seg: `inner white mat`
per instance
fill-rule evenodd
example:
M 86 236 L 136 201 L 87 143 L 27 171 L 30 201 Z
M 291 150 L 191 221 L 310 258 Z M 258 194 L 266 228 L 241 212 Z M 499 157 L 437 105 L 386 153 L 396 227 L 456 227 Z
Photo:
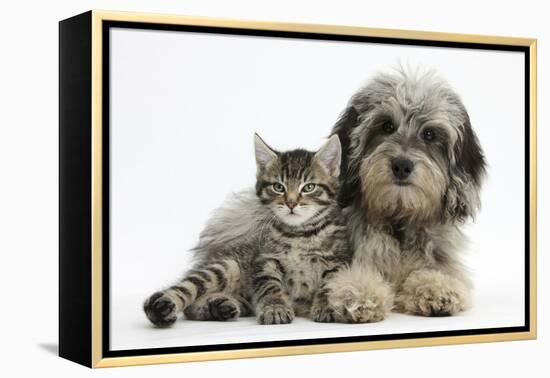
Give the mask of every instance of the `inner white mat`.
M 520 53 L 479 50 L 267 38 L 145 30 L 112 29 L 110 53 L 110 316 L 111 349 L 122 349 L 247 342 L 501 327 L 524 325 L 524 256 L 525 250 L 524 219 L 524 56 Z M 481 213 L 464 229 L 471 241 L 464 258 L 473 275 L 475 299 L 473 309 L 454 318 L 425 318 L 393 314 L 381 323 L 356 325 L 318 324 L 300 318 L 286 326 L 259 326 L 251 318 L 235 322 L 178 322 L 173 328 L 159 330 L 150 326 L 142 311 L 142 302 L 148 295 L 172 283 L 190 267 L 190 251 L 212 210 L 221 204 L 228 194 L 254 185 L 253 133 L 257 132 L 272 146 L 281 150 L 299 147 L 315 149 L 321 145 L 352 94 L 377 72 L 391 69 L 400 62 L 415 67 L 434 68 L 447 79 L 462 98 L 488 160 L 488 178 L 483 188 Z

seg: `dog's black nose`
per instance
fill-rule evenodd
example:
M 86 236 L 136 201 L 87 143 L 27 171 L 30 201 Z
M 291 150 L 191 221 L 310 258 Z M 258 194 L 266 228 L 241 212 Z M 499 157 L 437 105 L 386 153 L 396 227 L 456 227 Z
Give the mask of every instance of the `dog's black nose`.
M 400 180 L 406 179 L 412 172 L 414 168 L 414 164 L 411 160 L 403 158 L 397 158 L 393 159 L 391 164 L 393 173 L 396 178 Z

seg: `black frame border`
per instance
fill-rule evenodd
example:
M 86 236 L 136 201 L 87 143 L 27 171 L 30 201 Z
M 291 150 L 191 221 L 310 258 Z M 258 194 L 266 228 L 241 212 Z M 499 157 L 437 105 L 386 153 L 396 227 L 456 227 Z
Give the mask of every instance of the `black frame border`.
M 103 21 L 102 22 L 102 63 L 103 67 L 102 88 L 102 101 L 103 155 L 102 164 L 103 184 L 102 255 L 103 272 L 102 293 L 102 358 L 217 351 L 332 344 L 375 341 L 414 339 L 511 333 L 530 331 L 530 289 L 530 252 L 531 214 L 530 203 L 531 159 L 530 134 L 531 124 L 530 120 L 531 84 L 530 48 L 526 46 L 464 42 L 439 41 L 398 38 L 342 35 L 306 32 L 280 31 L 223 27 L 180 25 L 125 21 Z M 233 35 L 350 42 L 402 45 L 413 46 L 524 52 L 525 82 L 525 261 L 525 326 L 408 333 L 327 338 L 225 344 L 119 350 L 110 350 L 110 297 L 109 288 L 110 226 L 109 221 L 110 199 L 110 165 L 109 154 L 110 142 L 109 138 L 110 128 L 109 122 L 110 112 L 110 47 L 109 32 L 111 28 L 118 28 Z

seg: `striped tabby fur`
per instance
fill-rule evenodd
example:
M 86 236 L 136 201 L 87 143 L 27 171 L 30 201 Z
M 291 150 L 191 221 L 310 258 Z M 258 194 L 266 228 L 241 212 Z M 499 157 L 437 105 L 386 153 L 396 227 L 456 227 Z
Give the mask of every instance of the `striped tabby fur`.
M 196 261 L 193 268 L 176 284 L 153 294 L 144 303 L 144 311 L 153 324 L 162 327 L 172 325 L 182 311 L 188 319 L 203 320 L 228 320 L 255 314 L 260 324 L 279 324 L 291 322 L 294 316 L 308 316 L 317 321 L 347 321 L 345 313 L 328 305 L 329 290 L 326 285 L 332 275 L 351 261 L 351 254 L 347 242 L 346 227 L 336 200 L 341 153 L 338 137 L 334 136 L 316 153 L 300 150 L 279 153 L 269 148 L 257 135 L 255 139 L 257 170 L 256 193 L 244 192 L 237 195 L 223 207 L 217 210 L 201 236 L 195 251 Z
M 338 180 L 341 157 L 340 144 L 338 138 L 332 138 L 316 153 L 300 150 L 278 153 L 269 148 L 260 138 L 256 136 L 257 183 L 256 188 L 257 194 L 263 204 L 272 210 L 274 214 L 264 241 L 253 262 L 251 286 L 257 319 L 262 324 L 279 324 L 291 322 L 294 316 L 309 316 L 318 321 L 335 321 L 336 314 L 328 305 L 328 294 L 324 284 L 337 271 L 351 261 L 347 242 L 346 227 L 341 217 L 341 211 L 337 204 Z

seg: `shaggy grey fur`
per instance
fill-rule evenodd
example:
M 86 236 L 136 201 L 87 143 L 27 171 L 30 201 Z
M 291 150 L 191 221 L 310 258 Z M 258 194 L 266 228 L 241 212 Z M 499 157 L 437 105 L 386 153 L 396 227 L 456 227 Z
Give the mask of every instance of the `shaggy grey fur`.
M 485 171 L 485 160 L 477 138 L 472 130 L 467 112 L 459 97 L 445 81 L 432 72 L 409 73 L 399 70 L 391 74 L 379 74 L 351 98 L 350 105 L 332 131 L 342 140 L 345 157 L 342 164 L 343 182 L 340 200 L 347 208 L 350 240 L 354 250 L 354 259 L 350 269 L 338 273 L 331 284 L 340 290 L 340 295 L 332 298 L 332 305 L 364 306 L 363 322 L 381 320 L 390 308 L 407 313 L 429 316 L 454 315 L 470 306 L 471 283 L 460 260 L 465 238 L 460 228 L 467 218 L 474 216 L 480 205 L 479 192 Z

